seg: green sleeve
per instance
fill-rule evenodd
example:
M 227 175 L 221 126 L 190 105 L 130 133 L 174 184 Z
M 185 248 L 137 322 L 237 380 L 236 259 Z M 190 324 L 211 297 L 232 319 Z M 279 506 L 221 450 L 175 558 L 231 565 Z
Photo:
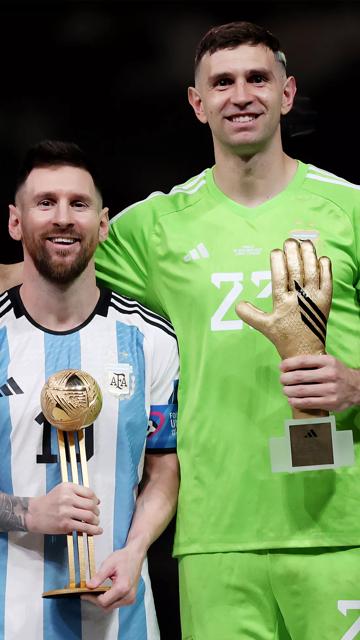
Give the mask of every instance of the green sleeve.
M 151 274 L 151 261 L 150 257 L 152 245 L 153 228 L 155 223 L 152 207 L 146 202 L 135 205 L 116 217 L 111 221 L 108 239 L 99 245 L 95 253 L 96 273 L 99 283 L 113 290 L 137 300 L 164 316 L 164 311 L 154 292 L 150 290 L 149 283 L 152 279 Z
M 355 202 L 353 206 L 353 217 L 354 239 L 355 243 L 356 259 L 357 271 L 355 285 L 358 294 L 358 298 L 360 301 L 360 193 L 357 191 Z

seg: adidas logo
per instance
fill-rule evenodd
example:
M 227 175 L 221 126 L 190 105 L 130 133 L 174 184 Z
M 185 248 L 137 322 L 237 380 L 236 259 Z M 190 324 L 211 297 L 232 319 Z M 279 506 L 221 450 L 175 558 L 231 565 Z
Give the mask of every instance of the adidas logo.
M 314 429 L 310 429 L 306 434 L 304 437 L 307 438 L 315 438 L 313 437 L 317 438 L 318 437 L 317 434 Z
M 24 393 L 22 389 L 18 386 L 14 379 L 12 377 L 7 380 L 7 383 L 3 384 L 0 388 L 0 397 L 15 395 L 19 395 Z
M 185 262 L 189 262 L 193 260 L 197 260 L 202 258 L 206 258 L 210 257 L 208 251 L 203 243 L 201 243 L 196 246 L 196 248 L 191 250 L 185 255 L 183 259 Z

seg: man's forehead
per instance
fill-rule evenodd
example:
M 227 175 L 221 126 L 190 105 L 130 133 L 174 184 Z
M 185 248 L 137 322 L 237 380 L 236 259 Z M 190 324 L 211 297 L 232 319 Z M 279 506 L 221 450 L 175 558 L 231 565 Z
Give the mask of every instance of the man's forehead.
M 274 52 L 267 47 L 261 44 L 257 45 L 242 44 L 232 48 L 219 49 L 213 53 L 208 52 L 204 55 L 200 65 L 200 73 L 203 68 L 205 73 L 212 73 L 214 69 L 236 64 L 238 66 L 253 68 L 267 66 L 273 69 L 278 63 L 275 57 Z
M 76 192 L 78 191 L 82 193 L 86 192 L 93 196 L 95 193 L 95 189 L 92 177 L 87 171 L 81 168 L 70 166 L 55 166 L 51 167 L 37 167 L 32 170 L 25 181 L 24 188 L 27 192 L 32 193 L 40 191 L 49 191 Z

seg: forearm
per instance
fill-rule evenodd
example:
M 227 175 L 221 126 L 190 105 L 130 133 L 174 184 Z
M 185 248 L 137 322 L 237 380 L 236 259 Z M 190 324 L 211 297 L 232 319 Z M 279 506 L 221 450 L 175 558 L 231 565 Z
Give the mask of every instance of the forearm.
M 29 498 L 25 497 L 18 497 L 0 492 L 0 531 L 4 532 L 13 531 L 27 531 L 28 529 L 26 522 L 26 518 L 29 506 Z
M 126 544 L 123 548 L 112 553 L 102 564 L 97 573 L 87 584 L 90 588 L 95 588 L 101 584 L 109 577 L 112 581 L 112 587 L 107 593 L 96 596 L 90 594 L 81 597 L 92 602 L 105 611 L 110 611 L 115 608 L 134 604 L 143 562 L 150 544 L 161 534 L 173 516 L 176 508 L 179 482 L 179 476 L 178 463 L 176 454 L 147 454 L 145 458 L 144 472 L 141 489 L 136 502 L 134 513 Z
M 147 460 L 141 490 L 137 498 L 134 515 L 128 536 L 126 546 L 130 546 L 144 558 L 149 547 L 161 534 L 172 518 L 176 510 L 179 482 L 178 460 L 175 454 L 151 454 L 146 456 Z

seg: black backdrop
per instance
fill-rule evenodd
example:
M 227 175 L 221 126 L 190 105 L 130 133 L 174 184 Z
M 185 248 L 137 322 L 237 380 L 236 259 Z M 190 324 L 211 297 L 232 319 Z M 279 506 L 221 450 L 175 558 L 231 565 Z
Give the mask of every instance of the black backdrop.
M 263 24 L 278 36 L 288 57 L 289 70 L 298 79 L 298 99 L 284 130 L 285 148 L 290 154 L 339 174 L 354 182 L 360 182 L 358 155 L 360 136 L 358 99 L 360 44 L 360 2 L 329 2 L 225 1 L 164 2 L 59 0 L 18 2 L 2 0 L 0 8 L 0 57 L 1 61 L 0 118 L 0 262 L 11 263 L 21 258 L 20 247 L 9 239 L 7 233 L 7 206 L 13 197 L 15 171 L 26 148 L 44 137 L 74 140 L 96 158 L 102 180 L 105 202 L 113 215 L 122 208 L 156 190 L 168 190 L 213 163 L 211 141 L 206 128 L 197 123 L 186 100 L 186 87 L 191 82 L 194 48 L 201 35 L 211 26 L 232 20 L 245 19 Z M 175 562 L 171 557 L 173 523 L 151 550 L 150 563 L 163 640 L 176 640 L 180 637 Z

